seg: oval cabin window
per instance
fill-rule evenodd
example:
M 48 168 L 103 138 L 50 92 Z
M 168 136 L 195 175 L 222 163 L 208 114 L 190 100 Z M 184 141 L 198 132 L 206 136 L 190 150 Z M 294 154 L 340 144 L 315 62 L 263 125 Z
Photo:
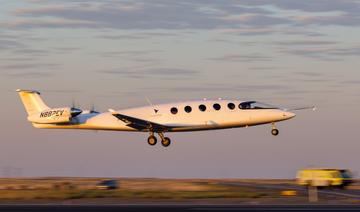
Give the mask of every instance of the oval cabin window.
M 185 106 L 184 110 L 186 111 L 184 112 L 190 113 L 192 110 L 193 109 L 189 106 Z
M 227 105 L 230 110 L 234 110 L 235 108 L 235 104 L 233 103 L 228 103 L 228 105 Z
M 171 111 L 172 114 L 177 114 L 178 110 L 176 107 L 172 107 L 170 111 Z
M 203 112 L 206 111 L 206 106 L 202 104 L 200 105 L 199 106 L 199 110 Z
M 213 108 L 216 110 L 220 110 L 221 108 L 220 104 L 216 103 L 213 105 Z

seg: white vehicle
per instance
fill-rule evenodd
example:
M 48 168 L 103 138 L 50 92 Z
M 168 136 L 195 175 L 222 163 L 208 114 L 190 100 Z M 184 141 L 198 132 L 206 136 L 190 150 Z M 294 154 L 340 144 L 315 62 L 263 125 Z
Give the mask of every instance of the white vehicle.
M 279 134 L 279 130 L 275 126 L 275 122 L 284 121 L 292 118 L 296 115 L 291 112 L 269 105 L 253 101 L 225 100 L 212 100 L 192 101 L 155 105 L 119 110 L 116 111 L 111 109 L 107 112 L 86 111 L 73 107 L 67 107 L 49 108 L 42 100 L 38 91 L 17 89 L 28 115 L 27 119 L 37 128 L 62 129 L 78 129 L 101 130 L 128 131 L 140 131 L 149 133 L 148 144 L 153 145 L 157 144 L 157 138 L 153 135 L 156 133 L 160 136 L 162 145 L 165 147 L 169 146 L 171 142 L 170 138 L 164 136 L 164 133 L 172 132 L 210 130 L 241 127 L 245 127 L 263 124 L 271 124 L 272 128 L 271 133 L 275 136 Z

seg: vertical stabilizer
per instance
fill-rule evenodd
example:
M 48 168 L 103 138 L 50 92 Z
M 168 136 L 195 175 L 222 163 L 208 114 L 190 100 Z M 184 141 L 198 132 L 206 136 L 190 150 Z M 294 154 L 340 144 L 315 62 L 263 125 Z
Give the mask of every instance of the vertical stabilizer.
M 40 96 L 40 94 L 38 91 L 32 90 L 27 90 L 17 89 L 16 91 L 18 92 L 23 104 L 24 104 L 25 109 L 29 116 L 30 115 L 42 111 L 49 108 L 43 101 Z

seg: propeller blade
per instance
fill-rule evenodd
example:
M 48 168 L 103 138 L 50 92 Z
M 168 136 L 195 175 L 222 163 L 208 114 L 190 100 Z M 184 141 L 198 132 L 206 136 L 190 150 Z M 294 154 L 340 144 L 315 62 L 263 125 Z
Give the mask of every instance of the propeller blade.
M 76 100 L 72 99 L 72 105 L 70 109 L 70 112 L 72 117 L 76 117 L 77 116 L 83 112 L 82 110 L 77 108 L 76 105 L 75 101 Z
M 91 106 L 90 113 L 98 113 L 100 112 L 96 111 L 94 103 L 92 103 Z

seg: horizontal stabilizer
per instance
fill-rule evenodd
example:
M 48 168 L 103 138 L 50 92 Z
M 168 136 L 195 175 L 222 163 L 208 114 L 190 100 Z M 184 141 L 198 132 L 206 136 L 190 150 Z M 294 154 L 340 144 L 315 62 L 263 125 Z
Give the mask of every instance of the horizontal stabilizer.
M 21 89 L 17 89 L 16 92 L 31 93 L 35 93 L 39 95 L 40 95 L 40 92 L 35 90 L 29 90 Z

